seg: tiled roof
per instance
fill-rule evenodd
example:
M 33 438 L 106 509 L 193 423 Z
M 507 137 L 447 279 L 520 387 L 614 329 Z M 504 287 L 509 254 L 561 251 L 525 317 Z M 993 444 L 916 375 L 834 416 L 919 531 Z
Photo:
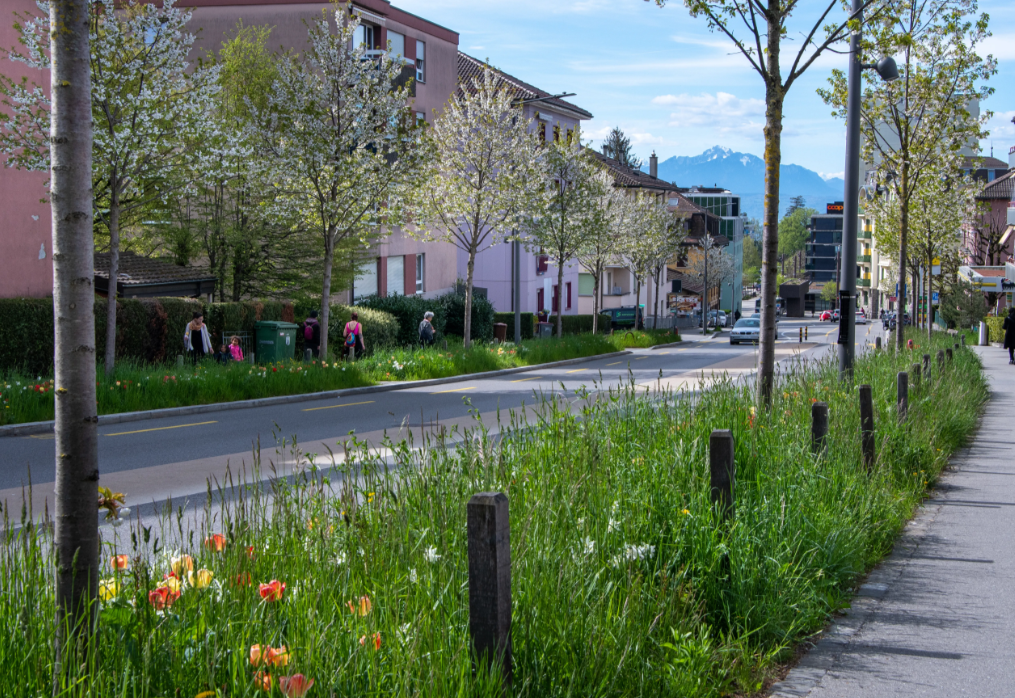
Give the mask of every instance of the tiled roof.
M 550 93 L 522 81 L 480 60 L 458 51 L 458 69 L 459 91 L 462 85 L 471 83 L 474 79 L 482 77 L 484 68 L 488 67 L 499 76 L 498 86 L 504 85 L 514 90 L 521 99 L 533 99 L 551 97 Z M 586 120 L 594 117 L 591 113 L 571 103 L 559 98 L 545 99 L 546 104 L 568 110 L 579 115 Z
M 1015 183 L 1015 169 L 990 182 L 980 191 L 976 198 L 980 200 L 1009 200 L 1012 198 L 1013 186 Z
M 618 161 L 590 148 L 589 150 L 612 173 L 616 185 L 622 187 L 632 187 L 650 189 L 658 191 L 672 192 L 676 195 L 677 187 L 671 183 L 622 164 Z
M 1008 170 L 1008 164 L 1006 162 L 990 156 L 977 156 L 975 157 L 966 157 L 963 161 L 963 169 L 1001 169 Z
M 681 280 L 682 284 L 682 291 L 701 295 L 703 288 L 703 283 L 699 280 L 695 280 L 682 272 L 667 268 L 667 283 L 674 280 Z
M 142 257 L 129 252 L 121 252 L 119 256 L 119 265 L 118 282 L 123 286 L 135 286 L 179 282 L 216 280 L 215 276 L 206 269 L 180 266 L 161 259 Z M 94 253 L 94 276 L 109 279 L 110 253 Z
M 987 267 L 971 267 L 971 270 L 982 277 L 1005 277 L 1005 267 L 989 266 Z

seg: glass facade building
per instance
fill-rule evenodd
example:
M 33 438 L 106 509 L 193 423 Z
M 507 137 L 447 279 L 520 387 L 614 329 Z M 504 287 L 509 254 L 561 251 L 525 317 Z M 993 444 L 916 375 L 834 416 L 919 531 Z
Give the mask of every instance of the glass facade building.
M 746 218 L 740 215 L 740 197 L 727 190 L 714 188 L 708 189 L 692 188 L 688 190 L 680 190 L 681 194 L 689 200 L 720 218 L 719 233 L 729 240 L 729 244 L 723 251 L 733 257 L 735 270 L 733 279 L 723 284 L 720 291 L 720 309 L 742 312 L 743 280 L 743 241 Z

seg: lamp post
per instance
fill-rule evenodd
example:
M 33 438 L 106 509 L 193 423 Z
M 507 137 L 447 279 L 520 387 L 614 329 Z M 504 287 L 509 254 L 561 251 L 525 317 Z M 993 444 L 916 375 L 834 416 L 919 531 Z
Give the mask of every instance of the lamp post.
M 890 57 L 884 57 L 875 66 L 861 63 L 860 47 L 862 31 L 858 28 L 852 32 L 850 43 L 850 60 L 848 76 L 847 123 L 842 249 L 840 260 L 838 285 L 840 314 L 839 333 L 837 341 L 840 373 L 841 378 L 852 378 L 855 353 L 854 337 L 855 331 L 856 269 L 859 199 L 861 80 L 861 71 L 873 67 L 886 82 L 899 78 L 896 62 Z M 855 18 L 860 18 L 864 4 L 863 0 L 852 0 L 852 13 Z

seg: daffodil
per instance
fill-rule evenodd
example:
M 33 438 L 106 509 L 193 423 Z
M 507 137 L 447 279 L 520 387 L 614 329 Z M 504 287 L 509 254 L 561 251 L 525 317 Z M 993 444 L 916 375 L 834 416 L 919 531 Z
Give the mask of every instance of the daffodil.
M 117 595 L 119 591 L 119 586 L 116 578 L 108 578 L 100 581 L 98 590 L 99 596 L 102 601 L 109 601 Z
M 188 572 L 187 576 L 188 582 L 190 585 L 197 589 L 203 589 L 207 587 L 211 584 L 214 575 L 209 569 L 199 569 L 196 574 L 193 572 Z

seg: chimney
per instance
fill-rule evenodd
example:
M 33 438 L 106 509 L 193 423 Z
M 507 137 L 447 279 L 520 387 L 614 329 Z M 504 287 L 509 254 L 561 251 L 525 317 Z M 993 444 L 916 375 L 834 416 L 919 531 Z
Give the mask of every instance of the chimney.
M 656 154 L 654 150 L 653 150 L 649 160 L 650 177 L 658 178 L 658 159 Z

